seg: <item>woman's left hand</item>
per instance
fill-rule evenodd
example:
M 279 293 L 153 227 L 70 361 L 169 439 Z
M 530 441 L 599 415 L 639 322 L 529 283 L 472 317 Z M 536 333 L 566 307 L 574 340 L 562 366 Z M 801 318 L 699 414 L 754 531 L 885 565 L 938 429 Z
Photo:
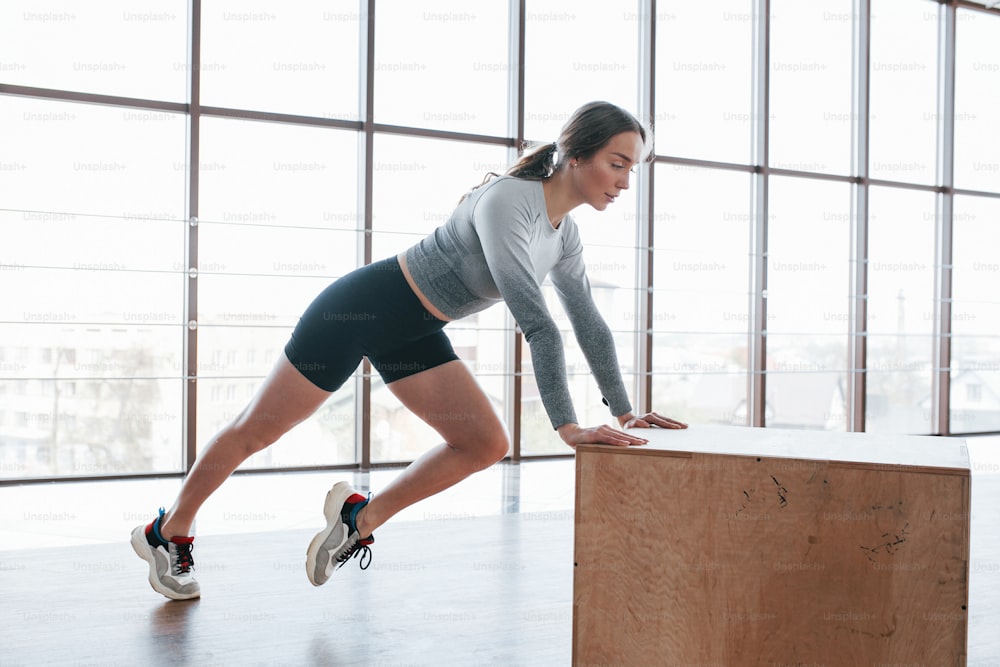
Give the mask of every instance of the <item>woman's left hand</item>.
M 654 412 L 650 412 L 640 417 L 635 416 L 630 413 L 623 415 L 618 418 L 619 422 L 624 429 L 633 428 L 644 428 L 657 427 L 671 429 L 685 429 L 689 426 L 682 422 L 666 417 Z

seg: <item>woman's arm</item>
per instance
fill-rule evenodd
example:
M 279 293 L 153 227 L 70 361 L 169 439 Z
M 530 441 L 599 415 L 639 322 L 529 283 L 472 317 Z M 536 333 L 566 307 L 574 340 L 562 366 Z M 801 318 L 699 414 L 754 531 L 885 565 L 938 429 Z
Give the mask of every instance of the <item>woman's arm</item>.
M 583 258 L 583 250 L 576 225 L 567 219 L 566 223 L 563 257 L 549 274 L 573 328 L 575 336 L 591 371 L 613 416 L 621 417 L 631 414 L 632 408 L 622 377 L 613 334 L 594 302 Z
M 633 413 L 622 378 L 612 332 L 594 302 L 583 259 L 583 251 L 575 225 L 565 231 L 573 231 L 566 239 L 566 248 L 564 258 L 550 274 L 561 301 L 574 329 L 574 333 L 607 404 L 622 428 L 639 428 L 655 426 L 665 428 L 687 428 L 686 424 L 652 412 L 637 418 Z M 579 440 L 580 434 L 573 433 L 572 428 L 559 432 L 568 443 L 567 437 Z M 614 444 L 644 444 L 645 440 L 640 443 L 623 441 Z
M 537 283 L 530 248 L 532 231 L 537 215 L 516 182 L 500 182 L 495 184 L 477 201 L 474 213 L 475 225 L 486 263 L 494 282 L 529 344 L 534 372 L 543 404 L 554 429 L 577 422 L 569 391 L 561 333 L 548 310 L 544 297 Z

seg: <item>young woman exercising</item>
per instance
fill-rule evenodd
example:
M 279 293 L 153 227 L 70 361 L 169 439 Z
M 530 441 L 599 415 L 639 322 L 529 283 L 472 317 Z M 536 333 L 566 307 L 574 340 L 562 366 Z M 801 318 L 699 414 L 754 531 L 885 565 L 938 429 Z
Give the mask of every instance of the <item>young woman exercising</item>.
M 194 576 L 191 529 L 198 509 L 246 458 L 270 445 L 317 410 L 353 373 L 366 356 L 397 398 L 439 433 L 445 442 L 421 455 L 376 496 L 366 498 L 341 481 L 327 493 L 323 510 L 327 523 L 307 548 L 307 576 L 314 585 L 324 584 L 337 566 L 358 555 L 366 568 L 375 529 L 401 510 L 501 460 L 510 450 L 506 430 L 468 368 L 459 360 L 443 330 L 447 323 L 505 301 L 529 344 L 539 392 L 553 427 L 568 446 L 587 443 L 627 446 L 646 444 L 646 439 L 612 426 L 583 427 L 578 423 L 569 392 L 561 334 L 546 307 L 540 285 L 547 276 L 554 284 L 604 399 L 621 427 L 686 428 L 685 424 L 654 413 L 635 416 L 621 377 L 612 335 L 592 300 L 579 234 L 569 212 L 584 203 L 603 211 L 629 186 L 631 168 L 643 159 L 648 133 L 631 114 L 610 103 L 594 101 L 573 112 L 556 141 L 524 156 L 504 175 L 489 180 L 467 193 L 446 223 L 401 254 L 361 267 L 330 284 L 306 309 L 279 360 L 246 408 L 210 441 L 188 475 L 172 508 L 132 532 L 132 547 L 149 565 L 149 582 L 155 590 L 172 599 L 198 598 L 201 590 Z

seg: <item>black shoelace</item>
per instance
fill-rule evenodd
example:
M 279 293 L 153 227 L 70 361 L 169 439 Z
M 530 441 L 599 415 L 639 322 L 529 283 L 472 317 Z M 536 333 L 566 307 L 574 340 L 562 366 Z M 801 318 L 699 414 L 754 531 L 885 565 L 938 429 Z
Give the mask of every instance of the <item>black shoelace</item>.
M 360 538 L 355 535 L 351 539 L 352 543 L 349 549 L 342 553 L 337 559 L 340 564 L 338 568 L 346 564 L 349 559 L 354 558 L 359 558 L 360 569 L 365 570 L 370 565 L 371 559 L 371 549 L 366 545 L 361 544 Z
M 194 566 L 194 561 L 191 552 L 193 548 L 193 543 L 174 543 L 176 553 L 176 557 L 174 565 L 174 575 L 188 574 Z

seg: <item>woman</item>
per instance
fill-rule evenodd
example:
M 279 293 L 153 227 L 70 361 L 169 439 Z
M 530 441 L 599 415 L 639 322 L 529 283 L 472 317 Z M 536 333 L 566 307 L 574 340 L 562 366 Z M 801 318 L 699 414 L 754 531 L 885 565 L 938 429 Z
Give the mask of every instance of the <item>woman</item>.
M 402 254 L 358 269 L 334 282 L 307 308 L 285 348 L 284 354 L 244 411 L 214 437 L 189 474 L 172 509 L 132 532 L 132 546 L 149 563 L 151 587 L 171 599 L 199 597 L 188 534 L 199 507 L 247 457 L 265 448 L 310 415 L 351 376 L 366 355 L 396 397 L 442 435 L 444 443 L 420 456 L 376 497 L 361 497 L 345 481 L 335 484 L 324 501 L 325 528 L 314 537 L 307 550 L 307 576 L 314 585 L 324 584 L 336 566 L 360 555 L 362 569 L 370 562 L 373 531 L 405 507 L 443 490 L 502 459 L 509 450 L 508 436 L 485 394 L 456 354 L 442 328 L 449 322 L 505 301 L 529 344 L 539 392 L 554 429 L 571 448 L 582 442 L 626 446 L 646 444 L 647 440 L 607 425 L 587 428 L 578 424 L 569 393 L 561 335 L 546 307 L 540 286 L 548 275 L 557 290 L 606 403 L 622 427 L 686 428 L 686 424 L 654 414 L 634 416 L 620 373 L 611 332 L 594 305 L 585 271 L 579 234 L 569 212 L 583 203 L 604 211 L 629 184 L 630 169 L 639 162 L 646 147 L 647 132 L 631 114 L 610 103 L 592 102 L 575 111 L 555 142 L 524 156 L 504 175 L 485 182 L 465 195 L 448 222 Z

